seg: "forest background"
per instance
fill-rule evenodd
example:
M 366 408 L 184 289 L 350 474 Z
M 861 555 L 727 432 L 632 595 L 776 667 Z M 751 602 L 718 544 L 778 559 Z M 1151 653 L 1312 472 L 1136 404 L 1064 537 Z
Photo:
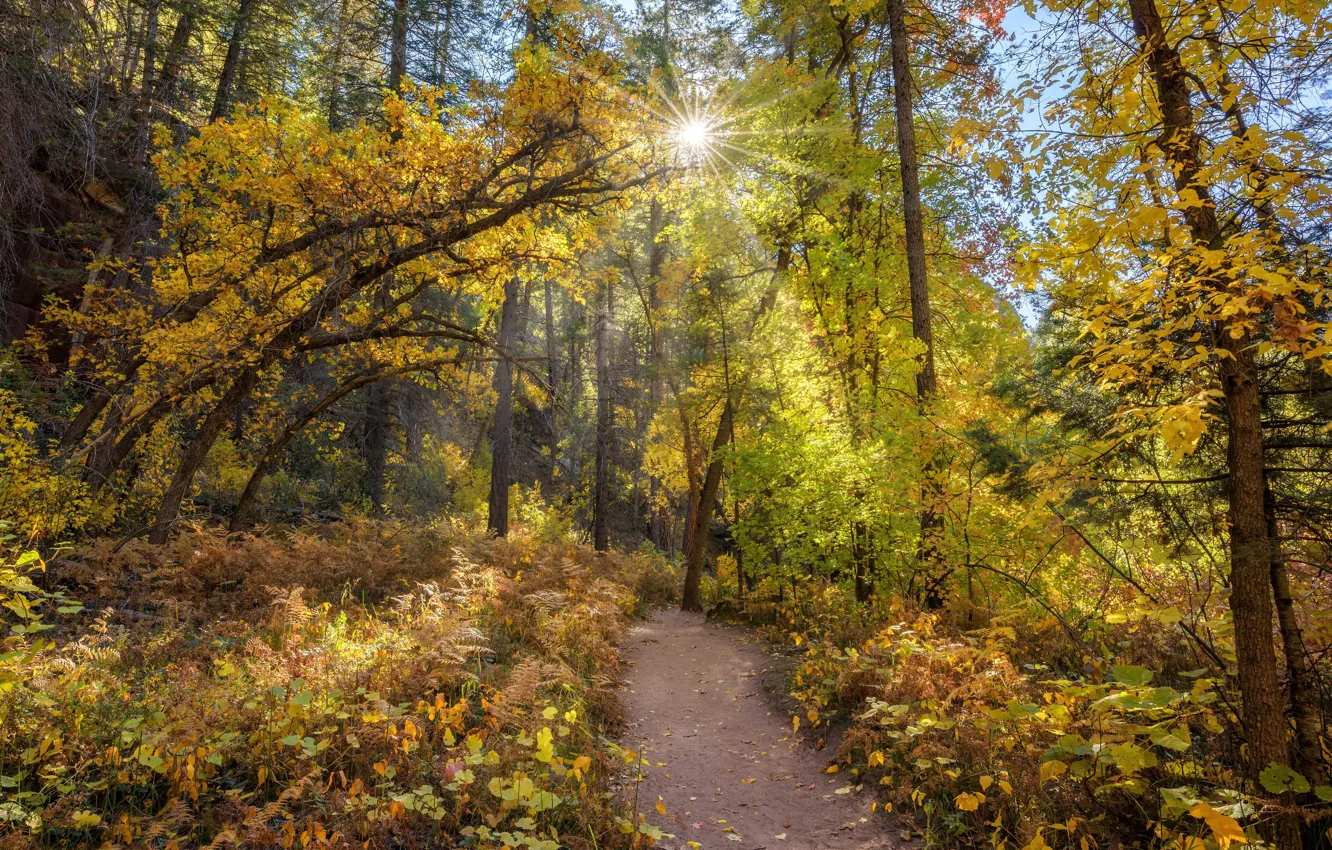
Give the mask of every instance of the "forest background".
M 448 838 L 491 847 L 646 844 L 662 836 L 606 789 L 639 756 L 613 746 L 615 646 L 629 617 L 666 598 L 741 618 L 801 657 L 790 682 L 802 725 L 841 731 L 829 761 L 875 789 L 875 805 L 943 846 L 1323 846 L 1328 844 L 1332 358 L 1329 324 L 1329 10 L 1320 0 L 1044 0 L 1018 9 L 970 0 L 813 0 L 507 4 L 476 0 L 20 0 L 0 8 L 0 460 L 5 646 L 0 658 L 0 841 L 28 844 L 436 844 Z

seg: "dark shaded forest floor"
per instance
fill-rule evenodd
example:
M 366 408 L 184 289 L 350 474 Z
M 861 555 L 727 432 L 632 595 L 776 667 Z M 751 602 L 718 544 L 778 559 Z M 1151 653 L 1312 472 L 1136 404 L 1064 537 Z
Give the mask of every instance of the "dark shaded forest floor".
M 881 814 L 871 814 L 871 790 L 858 791 L 854 776 L 825 773 L 826 761 L 792 730 L 791 714 L 777 705 L 763 686 L 764 674 L 780 663 L 740 631 L 705 621 L 702 617 L 672 610 L 658 612 L 650 622 L 634 627 L 625 649 L 625 746 L 638 749 L 649 763 L 638 791 L 638 805 L 652 823 L 676 837 L 661 840 L 659 847 L 686 850 L 694 841 L 703 850 L 805 850 L 809 848 L 860 850 L 894 847 Z M 667 814 L 654 807 L 660 798 Z

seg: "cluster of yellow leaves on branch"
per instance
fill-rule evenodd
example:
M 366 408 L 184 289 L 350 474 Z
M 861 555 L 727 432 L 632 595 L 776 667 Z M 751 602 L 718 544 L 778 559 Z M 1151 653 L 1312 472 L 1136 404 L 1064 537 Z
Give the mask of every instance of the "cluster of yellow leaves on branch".
M 469 846 L 550 848 L 583 842 L 604 847 L 646 826 L 620 810 L 607 782 L 624 755 L 602 736 L 618 717 L 612 684 L 616 640 L 651 588 L 673 587 L 662 562 L 638 556 L 594 555 L 571 545 L 485 540 L 446 525 L 422 530 L 369 522 L 230 543 L 212 531 L 183 534 L 166 548 L 100 545 L 48 562 L 60 583 L 76 587 L 89 609 L 42 592 L 35 553 L 10 560 L 0 575 L 7 595 L 25 604 L 7 604 L 5 649 L 0 664 L 0 845 L 10 847 L 63 845 L 352 847 L 447 846 L 470 835 Z
M 1049 651 L 1057 624 L 1020 617 L 962 632 L 938 614 L 912 614 L 900 604 L 892 606 L 896 621 L 851 646 L 839 641 L 865 624 L 836 622 L 837 600 L 829 600 L 809 619 L 778 618 L 778 625 L 804 622 L 806 629 L 783 635 L 805 652 L 793 672 L 793 695 L 803 706 L 792 722 L 797 731 L 847 725 L 828 771 L 851 776 L 849 789 L 876 795 L 873 808 L 924 830 L 928 841 L 945 846 L 989 846 L 1000 850 L 1111 847 L 1153 834 L 1163 847 L 1220 850 L 1239 844 L 1262 845 L 1261 827 L 1284 807 L 1279 795 L 1293 791 L 1315 797 L 1301 813 L 1314 818 L 1328 815 L 1332 787 L 1315 787 L 1289 768 L 1270 767 L 1261 777 L 1264 794 L 1244 793 L 1244 780 L 1226 765 L 1236 695 L 1206 670 L 1181 669 L 1167 676 L 1137 665 L 1087 656 L 1062 659 Z M 1101 645 L 1133 646 L 1162 639 L 1178 621 L 1178 611 L 1131 603 L 1102 624 Z
M 162 236 L 146 261 L 145 286 L 122 286 L 107 267 L 119 261 L 101 260 L 79 308 L 52 309 L 50 318 L 81 341 L 72 361 L 91 393 L 61 437 L 61 460 L 83 462 L 93 495 L 128 490 L 127 459 L 154 455 L 149 444 L 169 439 L 174 425 L 196 426 L 162 491 L 152 538 L 160 543 L 229 415 L 245 408 L 277 443 L 284 428 L 303 429 L 301 409 L 315 404 L 283 390 L 283 380 L 313 364 L 348 390 L 379 375 L 442 370 L 486 356 L 479 328 L 461 317 L 487 313 L 501 297 L 494 279 L 536 256 L 557 266 L 596 234 L 596 213 L 658 174 L 652 137 L 617 80 L 621 65 L 606 51 L 594 13 L 568 10 L 554 29 L 552 45 L 524 45 L 514 74 L 499 84 L 476 84 L 452 106 L 439 90 L 406 88 L 384 100 L 384 118 L 341 130 L 287 102 L 264 102 L 207 126 L 176 148 L 164 142 L 154 162 L 164 198 L 158 209 Z
M 1086 15 L 1105 31 L 1077 46 L 1080 62 L 1027 68 L 1019 101 L 1040 104 L 1044 120 L 1062 132 L 1034 133 L 1023 156 L 1022 172 L 1039 190 L 1046 225 L 1021 253 L 1017 277 L 1028 285 L 1040 280 L 1083 318 L 1090 351 L 1074 364 L 1090 367 L 1105 390 L 1150 402 L 1123 410 L 1126 429 L 1158 430 L 1177 457 L 1190 454 L 1216 417 L 1215 373 L 1235 339 L 1261 363 L 1285 361 L 1294 371 L 1332 373 L 1332 344 L 1327 317 L 1331 263 L 1324 241 L 1310 235 L 1332 215 L 1326 148 L 1318 122 L 1300 120 L 1308 57 L 1325 41 L 1328 22 L 1324 5 L 1219 5 L 1180 0 L 1160 3 L 1166 38 L 1193 86 L 1187 110 L 1170 116 L 1180 127 L 1163 131 L 1163 107 L 1138 32 L 1117 25 L 1104 8 L 1077 0 L 1052 0 L 1044 4 L 1052 16 Z M 1287 88 L 1269 88 L 1248 72 L 1264 63 L 1291 75 Z M 1197 133 L 1186 156 L 1171 134 Z M 1213 227 L 1198 227 L 1200 217 L 1217 219 Z

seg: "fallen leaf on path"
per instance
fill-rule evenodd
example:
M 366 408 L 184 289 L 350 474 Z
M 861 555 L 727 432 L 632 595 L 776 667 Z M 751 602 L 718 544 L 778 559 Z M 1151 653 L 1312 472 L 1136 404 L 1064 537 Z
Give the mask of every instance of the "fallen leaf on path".
M 776 834 L 775 839 L 778 840 L 786 840 L 787 836 L 786 833 Z

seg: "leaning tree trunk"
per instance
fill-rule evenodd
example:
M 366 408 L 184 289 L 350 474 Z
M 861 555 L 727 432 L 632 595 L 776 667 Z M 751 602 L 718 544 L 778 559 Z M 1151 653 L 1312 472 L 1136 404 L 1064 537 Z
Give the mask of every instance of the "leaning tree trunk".
M 148 538 L 149 542 L 160 545 L 167 541 L 172 526 L 177 518 L 180 506 L 186 493 L 216 440 L 240 406 L 258 384 L 260 374 L 253 368 L 247 368 L 233 383 L 205 419 L 198 432 L 186 447 L 175 474 L 162 499 Z
M 1272 572 L 1273 552 L 1264 505 L 1263 441 L 1259 390 L 1253 338 L 1249 332 L 1218 321 L 1212 328 L 1219 355 L 1219 377 L 1225 405 L 1229 479 L 1230 606 L 1234 624 L 1237 669 L 1242 702 L 1241 717 L 1248 746 L 1248 767 L 1251 780 L 1271 764 L 1288 766 L 1289 757 L 1273 636 Z M 1177 49 L 1170 45 L 1154 0 L 1130 0 L 1130 11 L 1156 87 L 1163 127 L 1160 146 L 1172 168 L 1176 192 L 1192 191 L 1197 200 L 1182 211 L 1192 240 L 1200 251 L 1220 250 L 1224 240 L 1208 185 L 1202 179 L 1201 140 L 1195 129 L 1188 76 Z M 1278 846 L 1298 847 L 1298 825 L 1289 818 L 1280 818 Z M 1219 292 L 1226 289 L 1225 279 L 1214 283 Z
M 501 314 L 494 384 L 497 398 L 493 424 L 491 448 L 492 456 L 487 528 L 489 533 L 498 537 L 506 537 L 508 532 L 509 492 L 513 446 L 512 422 L 513 418 L 512 396 L 513 392 L 513 348 L 518 306 L 518 282 L 515 276 L 506 283 Z
M 704 562 L 708 547 L 708 536 L 720 486 L 723 469 L 722 452 L 730 442 L 733 428 L 733 409 L 730 399 L 726 399 L 722 412 L 694 515 L 691 541 L 686 560 L 686 571 L 681 609 L 685 611 L 698 612 L 704 610 L 701 592 L 701 581 Z
M 280 433 L 265 447 L 255 468 L 252 473 L 232 515 L 228 530 L 235 532 L 242 530 L 247 524 L 262 483 L 291 440 L 312 421 L 347 395 L 356 390 L 397 376 L 451 362 L 451 358 L 407 365 L 380 372 L 360 375 L 324 395 L 319 401 L 292 418 Z

